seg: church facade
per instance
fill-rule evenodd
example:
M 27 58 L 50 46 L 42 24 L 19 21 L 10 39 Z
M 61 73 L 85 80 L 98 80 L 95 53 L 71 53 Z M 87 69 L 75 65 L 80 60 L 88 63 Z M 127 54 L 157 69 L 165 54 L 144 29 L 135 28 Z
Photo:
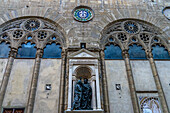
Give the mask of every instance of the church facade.
M 169 0 L 82 0 L 1 0 L 0 7 L 0 82 L 0 112 L 3 113 L 170 113 L 170 47 L 170 4 Z M 80 83 L 85 91 L 77 91 Z M 78 108 L 74 106 L 82 106 Z

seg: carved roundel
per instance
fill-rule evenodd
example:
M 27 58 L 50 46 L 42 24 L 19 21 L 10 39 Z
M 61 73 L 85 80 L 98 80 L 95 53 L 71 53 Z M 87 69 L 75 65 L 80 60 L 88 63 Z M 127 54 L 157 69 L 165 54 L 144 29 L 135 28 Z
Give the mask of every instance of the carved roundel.
M 118 39 L 122 42 L 125 42 L 127 39 L 127 37 L 125 33 L 118 33 L 117 35 Z
M 75 20 L 82 22 L 86 22 L 92 20 L 93 16 L 94 18 L 94 13 L 90 7 L 84 6 L 79 6 L 75 8 L 72 13 Z
M 162 13 L 163 13 L 166 18 L 170 20 L 170 6 L 164 8 Z
M 19 30 L 15 30 L 13 33 L 13 37 L 17 39 L 22 37 L 23 35 L 23 31 Z
M 45 31 L 39 31 L 38 34 L 38 38 L 41 39 L 45 39 L 47 36 L 47 32 Z
M 34 19 L 29 19 L 31 20 L 27 20 L 25 23 L 25 29 L 30 31 L 34 31 L 38 29 L 39 29 L 40 25 L 40 22 L 38 20 Z
M 124 21 L 123 27 L 125 31 L 131 34 L 134 34 L 138 32 L 139 31 L 139 27 L 138 24 L 132 21 L 126 21 L 125 23 Z

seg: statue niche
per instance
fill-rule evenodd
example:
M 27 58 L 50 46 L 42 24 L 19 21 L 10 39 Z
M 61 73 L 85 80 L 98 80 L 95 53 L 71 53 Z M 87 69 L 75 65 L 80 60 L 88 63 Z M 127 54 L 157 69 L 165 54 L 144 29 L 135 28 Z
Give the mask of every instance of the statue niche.
M 92 89 L 89 83 L 88 84 L 88 79 L 86 79 L 85 77 L 84 82 L 83 84 L 80 77 L 80 81 L 79 79 L 75 86 L 74 96 L 74 100 L 73 105 L 71 110 L 75 109 L 76 110 L 92 110 L 91 106 L 92 94 Z

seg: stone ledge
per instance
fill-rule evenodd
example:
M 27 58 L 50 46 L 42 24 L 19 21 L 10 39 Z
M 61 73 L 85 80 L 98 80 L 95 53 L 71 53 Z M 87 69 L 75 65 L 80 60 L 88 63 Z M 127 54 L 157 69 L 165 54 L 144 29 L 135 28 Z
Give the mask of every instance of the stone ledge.
M 104 113 L 104 111 L 102 110 L 74 110 L 72 111 L 66 110 L 65 113 Z

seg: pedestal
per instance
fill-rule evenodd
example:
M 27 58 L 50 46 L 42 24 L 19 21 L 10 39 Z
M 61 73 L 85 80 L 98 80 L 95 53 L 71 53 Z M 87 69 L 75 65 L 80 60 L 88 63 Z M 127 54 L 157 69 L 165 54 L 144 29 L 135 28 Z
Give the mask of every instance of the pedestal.
M 102 110 L 78 110 L 68 111 L 68 110 L 64 112 L 66 113 L 104 113 L 104 111 Z

